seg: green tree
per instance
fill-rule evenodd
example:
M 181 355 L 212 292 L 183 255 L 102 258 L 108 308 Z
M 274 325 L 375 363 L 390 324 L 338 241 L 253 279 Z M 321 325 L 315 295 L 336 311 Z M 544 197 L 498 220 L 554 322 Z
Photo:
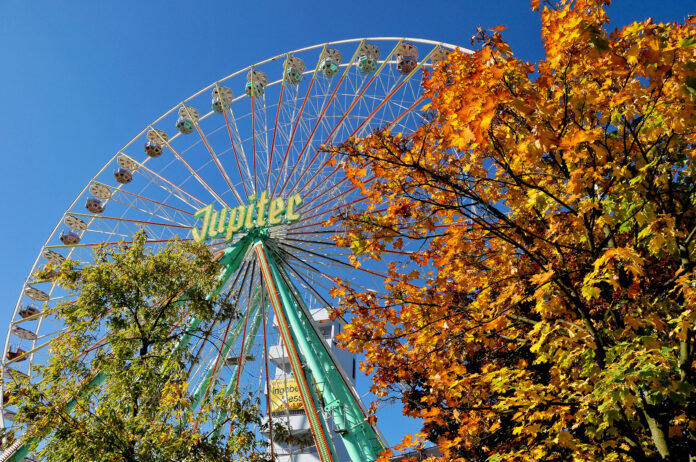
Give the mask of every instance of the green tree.
M 422 433 L 406 439 L 404 446 L 426 440 L 437 442 L 446 460 L 696 460 L 696 161 L 696 16 L 678 23 L 658 24 L 649 19 L 607 32 L 606 0 L 561 0 L 545 8 L 540 17 L 546 57 L 533 65 L 515 57 L 498 29 L 481 35 L 484 47 L 472 54 L 454 53 L 423 83 L 432 118 L 410 136 L 382 131 L 336 148 L 351 181 L 366 194 L 364 205 L 339 219 L 345 230 L 335 241 L 354 250 L 354 263 L 388 256 L 392 262 L 381 294 L 343 284 L 333 292 L 344 301 L 338 313 L 350 320 L 343 338 L 348 348 L 367 355 L 362 367 L 374 373 L 374 392 L 383 397 L 390 390 L 402 399 L 406 414 L 425 419 Z
M 59 303 L 50 314 L 64 323 L 65 331 L 57 337 L 50 347 L 51 356 L 46 363 L 37 367 L 37 379 L 12 384 L 9 399 L 19 407 L 17 422 L 21 425 L 24 440 L 29 442 L 37 455 L 46 461 L 217 461 L 230 460 L 251 461 L 264 460 L 265 444 L 256 439 L 252 426 L 261 424 L 257 404 L 247 399 L 227 396 L 212 387 L 199 408 L 191 410 L 189 372 L 198 360 L 189 350 L 178 346 L 183 335 L 206 338 L 215 324 L 229 321 L 235 314 L 235 304 L 228 302 L 228 293 L 213 298 L 220 268 L 204 245 L 172 241 L 156 253 L 145 243 L 147 237 L 140 231 L 131 244 L 97 248 L 94 263 L 83 267 L 70 259 L 59 268 L 47 268 L 39 278 L 51 271 L 59 287 L 78 295 L 74 301 Z M 189 332 L 187 320 L 194 317 L 202 321 L 196 332 Z M 219 413 L 227 417 L 222 420 L 223 432 L 213 432 Z

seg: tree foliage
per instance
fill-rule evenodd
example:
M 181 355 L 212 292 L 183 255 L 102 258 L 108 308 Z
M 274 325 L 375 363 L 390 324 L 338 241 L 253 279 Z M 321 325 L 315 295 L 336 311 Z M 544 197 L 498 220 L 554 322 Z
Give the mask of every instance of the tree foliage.
M 70 259 L 59 268 L 48 269 L 60 287 L 77 295 L 74 301 L 60 303 L 50 312 L 66 329 L 52 344 L 48 361 L 37 367 L 38 378 L 29 382 L 14 382 L 10 388 L 10 403 L 19 407 L 17 419 L 24 431 L 23 439 L 30 442 L 38 456 L 47 461 L 186 461 L 261 460 L 262 444 L 257 441 L 250 426 L 261 423 L 256 404 L 248 399 L 225 396 L 212 386 L 199 409 L 191 410 L 189 375 L 199 359 L 187 348 L 177 347 L 182 336 L 189 334 L 209 339 L 213 324 L 228 321 L 234 314 L 234 306 L 225 296 L 209 297 L 216 287 L 219 268 L 204 245 L 172 242 L 155 254 L 146 244 L 145 234 L 140 232 L 131 244 L 97 248 L 93 265 L 81 267 Z M 203 321 L 195 332 L 187 332 L 188 321 L 192 316 Z M 213 430 L 220 411 L 223 415 L 223 431 L 217 437 Z
M 482 48 L 472 54 L 454 53 L 423 83 L 430 119 L 411 136 L 381 131 L 334 148 L 352 182 L 366 195 L 365 205 L 337 219 L 346 231 L 334 240 L 353 250 L 355 266 L 365 259 L 390 258 L 389 274 L 382 292 L 364 292 L 343 282 L 333 293 L 344 301 L 336 314 L 351 320 L 342 339 L 350 350 L 365 353 L 364 369 L 375 374 L 373 391 L 384 397 L 391 392 L 402 398 L 405 414 L 424 418 L 423 432 L 405 438 L 404 447 L 428 440 L 437 442 L 446 460 L 696 460 L 696 367 L 694 363 L 696 281 L 694 239 L 696 232 L 696 19 L 660 25 L 649 19 L 607 32 L 606 0 L 563 0 L 541 12 L 545 58 L 534 65 L 516 58 L 498 30 L 480 33 Z

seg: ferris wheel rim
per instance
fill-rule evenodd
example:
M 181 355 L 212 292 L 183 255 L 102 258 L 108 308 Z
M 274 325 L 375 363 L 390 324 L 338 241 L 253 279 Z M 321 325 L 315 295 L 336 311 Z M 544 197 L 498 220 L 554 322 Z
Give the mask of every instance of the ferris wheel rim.
M 75 198 L 65 210 L 43 244 L 22 286 L 12 316 L 11 326 L 15 324 L 25 296 L 25 290 L 32 285 L 32 273 L 39 267 L 39 263 L 46 250 L 52 248 L 50 244 L 55 237 L 67 217 L 76 213 L 71 212 L 89 189 L 110 167 L 120 156 L 128 156 L 125 151 L 150 130 L 155 130 L 158 124 L 191 101 L 232 78 L 260 66 L 300 53 L 334 45 L 348 44 L 364 42 L 402 42 L 406 41 L 421 44 L 434 46 L 433 51 L 439 47 L 453 50 L 458 48 L 464 52 L 471 54 L 471 50 L 464 49 L 452 44 L 423 39 L 404 37 L 366 37 L 326 42 L 305 47 L 279 54 L 240 69 L 206 86 L 175 105 L 156 119 L 146 125 L 144 129 L 137 134 L 121 148 L 117 150 L 93 176 L 78 193 Z M 8 328 L 3 355 L 3 366 L 0 376 L 6 375 L 5 367 L 11 362 L 5 361 L 12 337 L 12 333 Z M 247 98 L 252 101 L 251 115 L 255 114 L 254 98 L 242 93 L 235 100 Z M 279 84 L 284 85 L 283 78 L 268 83 L 268 88 Z M 168 144 L 172 150 L 170 143 L 178 138 L 182 134 L 178 132 L 168 139 Z M 149 156 L 140 162 L 136 161 L 140 167 L 144 167 L 151 160 Z M 215 112 L 211 110 L 199 117 L 201 121 L 211 116 Z M 40 332 L 44 318 L 39 316 L 36 332 Z M 109 186 L 114 191 L 120 190 L 124 185 Z M 351 61 L 341 64 L 342 67 L 354 65 L 352 58 Z M 0 414 L 0 425 L 5 428 L 4 417 Z M 75 248 L 73 245 L 66 255 L 71 256 Z M 37 350 L 44 345 L 40 345 L 32 350 Z M 252 140 L 255 140 L 255 134 L 252 134 Z M 304 73 L 312 73 L 310 69 Z M 91 217 L 89 224 L 95 219 Z M 263 102 L 264 108 L 268 106 Z M 0 408 L 6 407 L 4 403 Z M 318 68 L 314 68 L 315 74 Z

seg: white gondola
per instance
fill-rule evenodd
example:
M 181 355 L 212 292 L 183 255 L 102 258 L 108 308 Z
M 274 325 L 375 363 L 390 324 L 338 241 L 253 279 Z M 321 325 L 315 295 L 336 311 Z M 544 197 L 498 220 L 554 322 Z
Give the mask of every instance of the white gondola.
M 47 293 L 39 289 L 29 286 L 25 288 L 24 292 L 26 296 L 34 300 L 43 302 L 44 301 L 48 301 L 50 297 Z
M 61 233 L 60 238 L 61 242 L 65 245 L 74 245 L 79 244 L 80 240 L 80 236 L 77 234 L 73 232 L 69 232 L 67 233 Z
M 149 141 L 145 143 L 144 148 L 145 153 L 150 157 L 158 157 L 162 154 L 163 150 L 162 146 L 156 143 Z
M 117 163 L 121 168 L 126 169 L 131 171 L 135 171 L 139 168 L 140 164 L 132 158 L 122 153 L 117 159 Z
M 247 83 L 245 87 L 245 92 L 248 96 L 259 97 L 263 94 L 268 83 L 268 78 L 266 74 L 260 71 L 251 69 L 247 75 Z
M 302 78 L 303 74 L 305 70 L 305 66 L 304 62 L 300 59 L 292 56 L 288 56 L 285 63 L 284 80 L 286 84 L 293 85 L 298 85 Z
M 452 51 L 445 48 L 440 48 L 436 50 L 435 50 L 431 56 L 431 60 L 433 67 L 435 67 L 439 65 L 442 61 L 446 60 L 449 55 Z
M 92 197 L 87 199 L 85 203 L 85 208 L 90 212 L 96 214 L 100 214 L 105 210 L 105 206 L 101 200 L 97 198 Z
M 18 313 L 23 319 L 40 314 L 41 312 L 39 309 L 33 306 L 29 305 L 26 305 L 21 308 Z
M 179 117 L 176 124 L 177 129 L 183 134 L 189 134 L 193 132 L 195 125 L 198 121 L 200 117 L 198 111 L 194 108 L 182 104 L 178 111 Z
M 214 112 L 221 114 L 229 109 L 234 97 L 232 90 L 230 88 L 222 86 L 218 86 L 212 90 L 212 108 Z
M 111 188 L 108 186 L 98 182 L 94 182 L 94 183 L 90 185 L 89 190 L 90 193 L 97 198 L 103 200 L 107 200 L 111 198 L 112 192 Z M 86 230 L 86 224 L 85 227 Z
M 27 329 L 17 326 L 13 326 L 11 329 L 12 334 L 22 339 L 32 341 L 37 339 L 37 335 L 33 332 Z
M 151 129 L 147 134 L 147 138 L 149 141 L 159 145 L 166 145 L 169 139 L 167 134 L 163 130 L 157 129 Z
M 70 228 L 76 231 L 85 231 L 88 227 L 87 223 L 83 220 L 75 216 L 71 215 L 67 215 L 64 220 L 64 223 Z
M 323 51 L 319 66 L 319 69 L 325 77 L 330 78 L 336 75 L 339 71 L 339 67 L 342 61 L 342 55 L 337 49 L 327 48 Z
M 378 47 L 369 43 L 363 43 L 358 50 L 358 55 L 357 64 L 360 71 L 366 74 L 373 72 L 376 70 L 380 54 Z
M 124 168 L 119 168 L 114 170 L 114 177 L 117 182 L 123 184 L 127 184 L 131 182 L 133 177 L 131 171 Z
M 55 251 L 48 249 L 47 249 L 43 251 L 43 255 L 46 260 L 50 263 L 56 265 L 61 265 L 66 259 L 64 256 Z
M 14 349 L 9 348 L 6 354 L 6 359 L 9 361 L 21 362 L 26 360 L 27 358 L 26 351 L 23 350 L 19 348 L 15 349 Z
M 397 69 L 400 73 L 405 75 L 411 73 L 416 68 L 418 61 L 418 51 L 415 46 L 407 42 L 403 42 L 396 47 L 395 53 Z

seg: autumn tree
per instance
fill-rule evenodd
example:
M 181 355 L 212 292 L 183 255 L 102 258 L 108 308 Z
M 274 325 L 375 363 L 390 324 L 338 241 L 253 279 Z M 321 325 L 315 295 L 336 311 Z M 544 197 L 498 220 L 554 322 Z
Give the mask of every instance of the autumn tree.
M 156 253 L 146 244 L 146 236 L 141 231 L 131 244 L 97 248 L 94 263 L 87 266 L 68 260 L 59 268 L 48 268 L 38 277 L 54 277 L 57 285 L 77 295 L 75 299 L 58 304 L 50 314 L 65 327 L 50 346 L 51 356 L 45 364 L 37 366 L 37 377 L 30 382 L 12 382 L 7 399 L 19 409 L 16 419 L 23 431 L 22 438 L 43 461 L 228 461 L 261 461 L 265 443 L 257 441 L 251 426 L 261 424 L 256 402 L 232 396 L 225 396 L 212 385 L 199 409 L 191 409 L 190 369 L 200 361 L 189 349 L 180 347 L 183 336 L 210 339 L 213 326 L 235 315 L 235 304 L 225 294 L 214 296 L 220 269 L 204 245 L 172 241 Z M 187 320 L 195 317 L 202 322 L 194 331 Z M 225 431 L 215 432 L 222 425 Z
M 428 440 L 437 443 L 446 460 L 696 460 L 696 368 L 694 361 L 696 284 L 694 238 L 696 234 L 696 20 L 692 16 L 684 23 L 658 24 L 649 19 L 607 32 L 606 0 L 562 0 L 541 12 L 545 58 L 534 65 L 516 58 L 498 30 L 479 33 L 483 46 L 472 54 L 456 52 L 424 81 L 428 121 L 410 136 L 382 131 L 335 148 L 336 158 L 368 200 L 337 220 L 345 230 L 335 241 L 353 250 L 355 263 L 388 257 L 391 261 L 382 292 L 365 292 L 344 282 L 333 292 L 344 301 L 336 314 L 351 320 L 342 339 L 349 350 L 366 353 L 363 369 L 373 373 L 375 394 L 401 397 L 406 415 L 423 418 L 423 432 L 407 437 L 404 447 Z

